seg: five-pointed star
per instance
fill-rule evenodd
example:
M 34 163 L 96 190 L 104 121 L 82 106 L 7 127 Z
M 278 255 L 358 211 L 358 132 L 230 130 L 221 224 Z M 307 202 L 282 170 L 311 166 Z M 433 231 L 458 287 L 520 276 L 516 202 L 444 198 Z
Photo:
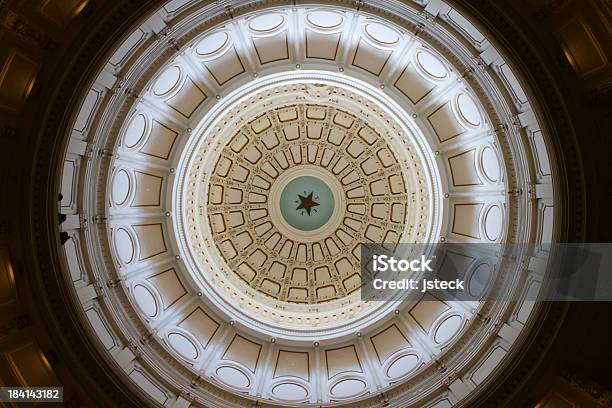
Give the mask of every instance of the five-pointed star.
M 309 195 L 305 196 L 299 195 L 298 193 L 299 200 L 300 198 L 300 203 L 296 210 L 305 209 L 308 214 L 310 217 L 311 211 L 315 206 L 319 206 L 319 203 L 315 202 L 313 199 L 313 193 L 312 191 Z

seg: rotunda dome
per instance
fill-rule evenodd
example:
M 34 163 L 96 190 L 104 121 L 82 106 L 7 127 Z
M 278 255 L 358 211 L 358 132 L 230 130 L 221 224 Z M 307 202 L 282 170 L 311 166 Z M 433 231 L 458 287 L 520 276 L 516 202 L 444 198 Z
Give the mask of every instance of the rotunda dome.
M 101 349 L 125 371 L 126 381 L 133 381 L 158 405 L 186 407 L 298 406 L 452 406 L 483 385 L 517 348 L 529 329 L 533 305 L 522 295 L 538 287 L 532 282 L 514 282 L 520 302 L 448 301 L 428 291 L 415 301 L 368 301 L 361 298 L 361 243 L 545 243 L 553 240 L 555 202 L 552 161 L 546 147 L 546 136 L 510 64 L 478 28 L 449 5 L 434 1 L 438 24 L 431 23 L 432 5 L 419 13 L 416 6 L 375 0 L 355 9 L 340 1 L 327 4 L 244 1 L 233 7 L 177 0 L 168 2 L 144 20 L 115 50 L 84 95 L 74 118 L 72 139 L 89 143 L 97 154 L 79 160 L 68 150 L 63 185 L 64 196 L 101 218 L 63 248 L 75 291 L 94 284 L 104 296 L 76 301 Z M 491 265 L 466 261 L 461 272 L 483 285 L 492 284 Z M 547 186 L 548 196 L 538 201 L 517 191 L 535 182 Z M 77 176 L 92 181 L 77 185 Z

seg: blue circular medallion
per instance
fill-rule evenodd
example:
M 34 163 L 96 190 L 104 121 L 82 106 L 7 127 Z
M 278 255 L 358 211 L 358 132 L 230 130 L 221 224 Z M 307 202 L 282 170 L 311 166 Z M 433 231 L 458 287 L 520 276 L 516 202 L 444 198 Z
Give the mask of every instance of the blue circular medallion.
M 282 215 L 286 222 L 294 228 L 304 231 L 310 231 L 315 230 L 325 225 L 333 214 L 335 202 L 332 192 L 328 185 L 319 178 L 310 176 L 300 176 L 287 183 L 282 192 L 280 198 L 280 207 Z

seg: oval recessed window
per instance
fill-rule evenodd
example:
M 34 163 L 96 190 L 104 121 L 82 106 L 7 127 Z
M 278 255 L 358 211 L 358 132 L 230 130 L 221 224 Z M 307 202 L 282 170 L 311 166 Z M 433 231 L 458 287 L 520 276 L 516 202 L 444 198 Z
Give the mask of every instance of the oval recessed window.
M 229 38 L 228 34 L 224 32 L 219 32 L 210 35 L 201 40 L 196 46 L 195 49 L 196 53 L 200 55 L 209 55 L 214 53 L 220 50 L 227 42 Z
M 492 206 L 487 212 L 485 216 L 485 234 L 489 240 L 494 241 L 500 236 L 502 230 L 503 224 L 503 219 L 502 212 L 499 206 Z
M 192 341 L 182 334 L 178 333 L 172 333 L 168 335 L 168 341 L 174 350 L 183 356 L 189 359 L 196 359 L 198 356 L 198 352 L 196 347 Z
M 461 115 L 464 120 L 469 124 L 473 126 L 478 126 L 481 122 L 481 117 L 477 105 L 469 95 L 463 93 L 458 96 L 457 101 L 457 105 Z
M 261 32 L 274 30 L 280 26 L 284 21 L 284 17 L 279 14 L 266 14 L 254 18 L 250 21 L 249 26 L 252 30 Z
M 454 315 L 447 318 L 440 324 L 435 332 L 434 337 L 435 342 L 439 344 L 447 343 L 451 338 L 455 335 L 459 329 L 462 321 L 461 317 L 457 315 Z
M 375 23 L 370 23 L 365 26 L 365 30 L 370 37 L 377 41 L 381 43 L 390 45 L 398 42 L 400 38 L 396 31 L 385 26 L 381 24 Z
M 497 182 L 500 177 L 500 168 L 498 160 L 496 155 L 494 151 L 491 147 L 485 147 L 481 154 L 481 159 L 482 167 L 486 177 L 493 182 Z
M 160 75 L 154 85 L 153 90 L 154 94 L 159 96 L 164 95 L 171 91 L 178 83 L 180 79 L 181 70 L 178 67 L 174 66 L 169 68 Z
M 134 287 L 133 294 L 136 302 L 145 315 L 150 317 L 154 317 L 157 313 L 158 309 L 157 303 L 153 294 L 149 289 L 142 285 L 137 285 Z
M 302 400 L 307 397 L 308 393 L 306 389 L 299 385 L 292 383 L 283 383 L 276 386 L 272 389 L 272 393 L 278 397 L 285 400 L 292 401 Z
M 228 385 L 237 388 L 245 388 L 250 385 L 250 381 L 248 377 L 241 371 L 233 367 L 227 366 L 222 366 L 216 370 L 217 375 L 219 379 Z
M 124 138 L 124 142 L 126 147 L 131 148 L 135 146 L 143 138 L 146 128 L 146 120 L 143 114 L 137 114 L 132 120 L 126 131 Z
M 121 261 L 126 264 L 131 262 L 134 257 L 135 249 L 133 241 L 131 237 L 125 229 L 121 228 L 116 231 L 115 236 L 115 244 L 118 256 Z
M 316 11 L 308 14 L 307 19 L 312 25 L 322 28 L 332 28 L 340 26 L 342 24 L 343 18 L 339 14 L 327 11 Z
M 121 169 L 116 174 L 113 180 L 112 189 L 112 194 L 113 202 L 117 205 L 123 205 L 127 199 L 129 194 L 130 188 L 130 181 L 128 173 L 125 170 Z
M 331 394 L 337 397 L 343 398 L 353 396 L 358 394 L 366 388 L 366 384 L 362 380 L 356 379 L 347 379 L 337 382 L 331 389 Z
M 427 73 L 431 76 L 435 78 L 440 79 L 445 78 L 447 74 L 447 70 L 441 61 L 435 56 L 427 52 L 422 51 L 417 53 L 416 58 L 419 66 Z

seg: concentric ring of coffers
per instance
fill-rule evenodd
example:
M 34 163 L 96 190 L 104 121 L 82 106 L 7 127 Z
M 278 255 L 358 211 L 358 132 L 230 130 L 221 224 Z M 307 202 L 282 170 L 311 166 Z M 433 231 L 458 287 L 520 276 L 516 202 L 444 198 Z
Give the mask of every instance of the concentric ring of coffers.
M 245 167 L 261 166 L 269 170 L 276 168 L 279 175 L 283 170 L 274 157 L 263 142 L 256 144 L 250 141 L 245 145 L 244 134 L 253 135 L 252 125 L 260 119 L 259 126 L 268 120 L 279 121 L 273 117 L 280 113 L 286 120 L 284 127 L 278 126 L 267 134 L 279 143 L 284 140 L 282 147 L 270 144 L 294 165 L 289 148 L 296 143 L 286 140 L 285 131 L 294 136 L 303 133 L 302 146 L 328 146 L 327 153 L 321 147 L 312 158 L 322 173 L 342 170 L 339 174 L 348 175 L 352 170 L 342 159 L 353 162 L 353 169 L 363 170 L 347 152 L 337 155 L 330 170 L 320 166 L 320 161 L 329 158 L 331 151 L 339 152 L 337 144 L 350 144 L 354 140 L 349 130 L 362 131 L 362 136 L 373 142 L 376 134 L 390 134 L 374 143 L 384 161 L 366 162 L 365 168 L 385 176 L 377 180 L 385 181 L 364 186 L 362 181 L 342 190 L 351 191 L 351 200 L 369 201 L 372 189 L 385 187 L 387 192 L 393 188 L 385 177 L 391 177 L 391 181 L 398 180 L 389 168 L 385 173 L 385 165 L 390 166 L 395 161 L 403 188 L 412 191 L 410 203 L 406 201 L 407 195 L 397 190 L 396 198 L 407 206 L 397 231 L 381 229 L 374 218 L 371 229 L 380 234 L 391 232 L 396 234 L 393 239 L 423 240 L 430 236 L 437 223 L 430 219 L 432 200 L 433 182 L 428 174 L 428 163 L 422 158 L 433 156 L 433 152 L 425 153 L 419 149 L 415 135 L 419 131 L 409 122 L 402 124 L 363 91 L 359 94 L 352 81 L 335 79 L 333 74 L 316 72 L 294 72 L 259 81 L 251 86 L 254 91 L 242 90 L 236 93 L 242 95 L 239 101 L 223 115 L 213 115 L 216 125 L 205 122 L 200 126 L 209 132 L 200 135 L 187 150 L 193 151 L 191 160 L 182 162 L 187 166 L 178 170 L 179 176 L 184 172 L 190 173 L 184 184 L 186 189 L 182 197 L 190 197 L 185 204 L 185 225 L 191 233 L 193 254 L 198 263 L 193 270 L 202 272 L 198 277 L 202 289 L 211 296 L 226 296 L 224 310 L 235 310 L 232 318 L 257 324 L 260 331 L 268 326 L 273 336 L 290 336 L 295 333 L 297 339 L 307 334 L 311 341 L 325 332 L 329 336 L 336 332 L 341 333 L 347 321 L 362 325 L 375 318 L 374 310 L 384 311 L 392 305 L 363 303 L 354 287 L 351 296 L 346 296 L 346 286 L 340 286 L 344 299 L 326 298 L 314 308 L 300 298 L 284 303 L 280 311 L 276 300 L 271 298 L 272 293 L 255 291 L 245 284 L 246 278 L 239 273 L 250 273 L 247 263 L 238 271 L 229 267 L 222 255 L 224 250 L 233 250 L 226 238 L 231 235 L 246 235 L 243 229 L 230 229 L 219 242 L 225 240 L 225 246 L 220 244 L 221 254 L 214 250 L 193 250 L 197 248 L 206 248 L 207 242 L 215 241 L 214 229 L 209 212 L 204 205 L 228 180 L 216 179 L 218 184 L 208 181 L 208 169 L 226 168 L 223 152 L 231 154 L 232 140 L 251 149 L 256 155 L 247 154 L 240 160 Z M 327 136 L 312 140 L 307 137 L 306 112 L 302 111 L 303 117 L 294 118 L 300 111 L 295 109 L 296 101 L 304 104 L 301 108 L 326 106 Z M 346 279 L 358 272 L 356 256 L 358 249 L 356 240 L 351 246 L 343 246 L 344 253 L 338 252 L 333 260 L 347 264 Z M 306 270 L 334 266 L 327 258 L 315 263 L 313 256 L 314 243 L 307 243 L 307 258 L 302 261 L 302 268 Z M 265 246 L 262 239 L 259 244 L 250 243 L 248 253 L 267 253 L 270 259 L 273 250 Z M 361 234 L 368 233 L 367 214 L 363 214 L 362 219 L 351 225 L 355 228 L 361 222 Z M 311 132 L 321 126 L 319 130 L 321 137 L 325 124 L 323 119 L 312 119 Z M 243 197 L 248 200 L 248 195 L 225 188 L 226 198 Z M 247 184 L 229 180 L 236 187 L 246 188 Z M 322 243 L 335 244 L 328 237 L 321 238 Z M 213 208 L 230 208 L 225 204 L 215 204 Z M 311 289 L 306 285 L 294 285 L 296 289 Z M 331 233 L 342 246 L 335 229 Z M 344 124 L 348 128 L 332 123 L 334 119 Z M 349 259 L 353 259 L 352 270 L 348 270 Z M 307 148 L 302 159 L 308 163 Z M 375 182 L 376 174 L 372 173 L 369 181 Z M 354 145 L 351 151 L 357 156 L 358 151 Z M 250 208 L 252 203 L 237 206 Z M 223 226 L 225 222 L 217 218 L 219 225 Z M 207 214 L 201 220 L 197 214 Z M 369 238 L 383 239 L 383 235 Z M 234 129 L 247 129 L 237 133 Z M 254 164 L 245 159 L 248 155 Z M 247 234 L 256 236 L 250 229 Z M 272 213 L 271 218 L 281 215 Z M 368 196 L 357 197 L 355 193 Z M 280 224 L 277 217 L 273 223 Z M 342 280 L 335 285 L 344 285 Z M 264 196 L 260 193 L 255 198 Z
M 300 303 L 319 303 L 346 296 L 360 288 L 360 242 L 379 242 L 398 243 L 404 234 L 408 197 L 403 176 L 404 170 L 383 138 L 359 118 L 347 112 L 330 106 L 300 103 L 276 108 L 256 117 L 234 135 L 222 150 L 209 181 L 207 213 L 214 240 L 228 267 L 253 288 L 279 300 Z M 311 176 L 330 183 L 340 193 L 335 215 L 328 225 L 323 225 L 311 234 L 292 230 L 283 221 L 280 208 L 280 195 L 270 191 L 288 172 L 295 176 Z M 311 216 L 301 210 L 301 218 Z M 310 186 L 304 185 L 304 195 Z
M 185 208 L 184 225 L 190 232 L 192 250 L 203 292 L 226 296 L 225 303 L 236 310 L 235 319 L 268 323 L 277 327 L 270 335 L 289 336 L 292 331 L 316 336 L 348 321 L 358 324 L 358 318 L 374 319 L 373 310 L 386 310 L 392 305 L 362 302 L 357 290 L 360 284 L 359 241 L 422 242 L 430 238 L 440 221 L 432 219 L 436 183 L 427 169 L 432 166 L 433 152 L 420 150 L 425 143 L 418 129 L 404 114 L 403 120 L 367 94 L 368 87 L 358 81 L 350 81 L 333 74 L 307 71 L 273 76 L 255 83 L 252 88 L 238 91 L 239 100 L 223 114 L 214 114 L 214 124 L 205 121 L 198 126 L 206 130 L 186 149 L 193 154 L 177 174 L 189 173 L 184 186 Z M 317 240 L 289 239 L 280 232 L 280 214 L 267 212 L 267 190 L 252 184 L 268 180 L 270 185 L 260 185 L 274 191 L 273 180 L 303 162 L 309 165 L 309 161 L 323 176 L 327 171 L 337 180 L 348 203 L 340 220 L 339 226 Z M 236 226 L 229 227 L 231 211 L 254 209 L 262 219 L 255 223 L 243 211 L 237 219 L 251 222 L 251 228 Z M 271 274 L 285 267 L 283 281 Z M 252 259 L 264 260 L 265 265 L 249 264 Z M 218 251 L 207 248 L 207 242 L 215 242 Z M 292 269 L 281 263 L 283 259 L 291 260 Z M 278 300 L 283 300 L 283 307 L 279 311 Z M 241 165 L 232 167 L 232 159 Z M 290 282 L 295 269 L 295 282 Z M 242 179 L 233 181 L 234 174 Z M 365 156 L 367 149 L 373 158 Z M 282 285 L 285 291 L 279 299 Z M 299 281 L 302 272 L 305 282 Z M 317 276 L 324 279 L 317 284 Z
M 195 406 L 244 406 L 248 398 L 283 405 L 290 403 L 337 403 L 363 401 L 383 389 L 395 404 L 449 406 L 485 381 L 527 325 L 532 305 L 522 301 L 505 309 L 489 303 L 455 304 L 439 301 L 432 294 L 393 313 L 366 312 L 359 326 L 339 323 L 337 332 L 317 334 L 318 342 L 286 342 L 278 327 L 287 325 L 281 308 L 272 313 L 250 308 L 273 323 L 255 325 L 237 319 L 240 302 L 222 309 L 219 301 L 205 297 L 202 284 L 181 248 L 186 246 L 174 229 L 180 214 L 175 197 L 188 198 L 192 192 L 174 188 L 187 153 L 185 144 L 202 133 L 198 125 L 236 89 L 280 72 L 317 70 L 362 81 L 399 105 L 426 139 L 425 147 L 433 152 L 433 192 L 445 198 L 427 217 L 441 220 L 432 236 L 452 242 L 522 240 L 551 241 L 553 200 L 544 186 L 527 205 L 523 196 L 505 191 L 525 182 L 551 187 L 551 169 L 542 132 L 513 70 L 470 22 L 441 1 L 437 10 L 427 7 L 427 13 L 435 13 L 445 23 L 419 28 L 418 4 L 400 8 L 402 27 L 375 15 L 389 2 L 367 2 L 372 15 L 350 9 L 306 6 L 255 11 L 263 2 L 243 14 L 237 6 L 234 18 L 211 26 L 205 16 L 226 11 L 213 4 L 205 12 L 187 1 L 167 3 L 117 49 L 87 95 L 75 120 L 64 170 L 62 210 L 77 212 L 77 201 L 90 213 L 106 212 L 108 240 L 95 229 L 70 231 L 72 238 L 64 248 L 79 300 L 102 348 L 125 369 L 126 375 L 160 404 L 183 403 L 192 399 Z M 351 316 L 333 313 L 334 300 L 331 309 L 321 311 L 329 320 L 303 320 L 298 323 L 314 330 Z M 108 180 L 101 185 L 85 188 L 76 181 L 82 168 L 94 180 Z M 109 154 L 86 158 L 82 147 L 87 141 Z M 490 273 L 490 265 L 467 264 L 466 275 Z M 161 33 L 165 25 L 178 53 L 150 33 Z M 87 296 L 95 282 L 111 282 L 100 297 Z M 451 384 L 439 363 L 449 371 L 461 370 Z M 526 220 L 538 226 L 527 231 L 516 227 Z M 188 225 L 189 230 L 209 221 L 194 208 L 200 225 Z M 322 97 L 315 90 L 311 95 L 314 105 Z M 204 248 L 214 248 L 214 241 L 203 241 Z M 260 292 L 243 292 L 255 298 Z M 206 193 L 197 202 L 207 203 Z M 519 122 L 520 127 L 500 125 Z

